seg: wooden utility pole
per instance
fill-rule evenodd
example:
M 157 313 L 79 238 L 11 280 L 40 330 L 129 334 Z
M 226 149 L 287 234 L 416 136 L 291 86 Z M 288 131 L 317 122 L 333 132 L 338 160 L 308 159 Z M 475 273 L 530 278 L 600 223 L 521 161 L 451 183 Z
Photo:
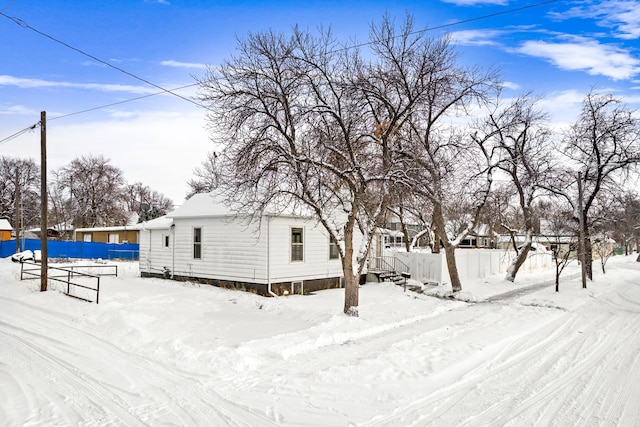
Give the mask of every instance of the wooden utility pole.
M 41 131 L 41 217 L 40 226 L 41 256 L 41 291 L 47 291 L 48 275 L 48 249 L 47 245 L 48 231 L 48 209 L 47 178 L 47 170 L 46 161 L 47 157 L 46 152 L 46 112 L 42 110 L 40 123 Z
M 19 179 L 19 168 L 16 166 L 15 177 L 16 194 L 15 199 L 15 222 L 16 226 L 15 227 L 16 231 L 15 235 L 16 241 L 16 253 L 20 252 L 20 244 L 21 220 L 20 222 L 21 216 L 21 191 Z
M 578 200 L 579 222 L 579 247 L 580 255 L 579 255 L 581 266 L 581 272 L 582 288 L 587 288 L 586 281 L 586 254 L 585 235 L 584 230 L 585 220 L 583 212 L 583 200 L 582 177 L 582 173 L 578 171 Z

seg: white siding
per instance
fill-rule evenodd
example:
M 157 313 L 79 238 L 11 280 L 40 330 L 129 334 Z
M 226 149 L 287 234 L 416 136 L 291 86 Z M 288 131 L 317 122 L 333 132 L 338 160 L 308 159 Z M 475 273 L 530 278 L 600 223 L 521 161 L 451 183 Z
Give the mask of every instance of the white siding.
M 149 229 L 140 231 L 140 236 L 139 267 L 141 272 L 158 274 L 162 274 L 165 267 L 172 269 L 172 256 L 171 247 L 173 237 L 169 229 Z M 170 236 L 168 248 L 164 247 L 164 236 Z
M 325 230 L 315 221 L 289 217 L 269 217 L 269 240 L 270 278 L 272 283 L 336 277 L 342 277 L 342 269 L 340 259 L 329 260 L 329 238 Z M 300 227 L 304 229 L 304 261 L 291 261 L 291 227 Z
M 239 221 L 233 221 L 224 217 L 210 218 L 175 218 L 175 269 L 174 274 L 184 276 L 256 283 L 267 283 L 266 270 L 266 238 L 264 232 L 260 233 L 257 229 L 257 224 L 248 225 Z M 193 259 L 193 229 L 198 227 L 202 229 L 202 238 L 201 259 Z
M 276 216 L 262 217 L 262 227 L 255 224 L 247 225 L 244 221 L 227 217 L 173 217 L 174 229 L 152 229 L 142 230 L 140 236 L 140 271 L 161 274 L 164 267 L 168 267 L 177 276 L 204 278 L 262 284 L 299 281 L 339 277 L 343 277 L 340 259 L 329 259 L 329 238 L 323 227 L 313 220 L 296 217 Z M 304 228 L 304 261 L 291 261 L 291 230 L 294 227 Z M 193 228 L 201 228 L 201 259 L 193 259 Z M 170 247 L 164 247 L 164 235 L 170 235 Z

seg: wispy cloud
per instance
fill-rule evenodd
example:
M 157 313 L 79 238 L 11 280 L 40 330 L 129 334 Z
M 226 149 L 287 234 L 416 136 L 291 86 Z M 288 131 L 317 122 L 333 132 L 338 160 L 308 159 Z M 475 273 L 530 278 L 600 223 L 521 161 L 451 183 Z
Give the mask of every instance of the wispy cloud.
M 85 83 L 78 83 L 59 81 L 51 81 L 39 79 L 23 78 L 6 75 L 0 75 L 0 86 L 13 86 L 23 88 L 68 88 L 75 89 L 96 90 L 104 92 L 126 92 L 136 94 L 147 94 L 157 92 L 157 89 L 140 86 L 125 85 L 117 84 Z
M 640 73 L 640 60 L 634 57 L 627 51 L 611 45 L 602 44 L 595 40 L 579 38 L 575 38 L 571 41 L 565 42 L 525 41 L 517 51 L 524 54 L 545 59 L 561 69 L 575 71 L 585 71 L 592 75 L 602 75 L 616 80 L 629 79 Z
M 514 82 L 505 81 L 501 83 L 502 87 L 509 89 L 514 90 L 520 89 L 520 85 Z
M 502 31 L 494 30 L 466 30 L 453 32 L 451 34 L 452 39 L 459 45 L 472 46 L 481 46 L 496 45 L 498 44 L 494 39 L 504 33 Z
M 145 0 L 146 3 L 154 3 L 166 5 L 170 5 L 170 2 L 166 0 Z
M 613 35 L 619 38 L 631 40 L 640 38 L 640 5 L 637 1 L 621 0 L 615 0 L 611 1 L 599 1 L 572 8 L 561 14 L 556 14 L 555 17 L 559 19 L 580 18 L 594 19 L 598 21 L 598 25 L 602 27 L 612 29 Z
M 35 110 L 22 105 L 12 105 L 8 106 L 0 106 L 0 115 L 25 115 L 36 116 L 40 113 Z
M 181 62 L 173 60 L 166 60 L 161 62 L 162 67 L 163 66 L 168 66 L 170 67 L 185 68 L 206 69 L 206 64 L 196 63 Z

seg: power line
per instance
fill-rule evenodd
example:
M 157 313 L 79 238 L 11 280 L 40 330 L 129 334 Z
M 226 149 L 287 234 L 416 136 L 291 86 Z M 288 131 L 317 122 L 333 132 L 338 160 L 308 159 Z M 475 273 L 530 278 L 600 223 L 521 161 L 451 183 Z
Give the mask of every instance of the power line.
M 167 93 L 164 89 L 163 91 L 145 95 L 133 98 L 112 103 L 90 108 L 47 119 L 50 121 L 68 117 L 93 111 L 142 99 Z M 11 135 L 0 140 L 0 144 L 4 143 L 17 138 L 27 132 L 33 130 L 39 126 L 41 122 L 39 122 L 31 126 L 25 128 Z M 171 91 L 175 91 L 180 90 L 198 85 L 197 83 L 190 84 L 171 89 Z
M 33 31 L 51 40 L 64 46 L 96 61 L 136 79 L 163 91 L 178 97 L 199 107 L 207 108 L 191 99 L 182 96 L 149 81 L 99 58 L 71 45 L 41 31 L 31 26 L 21 19 L 16 17 L 9 16 L 2 12 L 0 12 L 1 15 L 17 24 L 19 26 Z
M 11 0 L 13 1 L 10 1 L 8 5 L 7 5 L 1 10 L 0 11 L 1 12 L 3 12 L 11 7 L 16 0 Z
M 48 119 L 49 121 L 81 114 L 154 96 L 165 93 L 171 94 L 189 102 L 199 107 L 206 108 L 208 107 L 173 92 L 174 91 L 198 85 L 200 83 L 194 83 L 169 90 L 146 80 L 83 51 L 53 37 L 32 27 L 22 20 L 18 18 L 9 16 L 0 11 L 0 14 L 23 28 L 29 29 L 62 45 L 80 53 L 92 59 L 161 90 L 161 92 L 145 95 L 113 103 L 87 109 Z M 556 2 L 560 0 L 548 0 L 536 3 L 476 17 L 449 23 L 414 31 L 408 34 L 413 35 L 468 23 L 538 7 Z M 7 142 L 18 137 L 27 132 L 36 128 L 40 124 L 37 123 L 0 140 L 0 144 Z M 371 41 L 345 47 L 332 52 L 336 52 L 366 46 L 374 43 Z M 399 35 L 391 39 L 402 37 Z
M 0 144 L 10 141 L 17 138 L 25 133 L 26 133 L 35 129 L 39 124 L 39 122 L 31 126 L 25 128 L 7 137 L 0 140 Z
M 74 112 L 51 118 L 48 119 L 48 121 L 64 118 L 85 113 L 106 108 L 113 106 L 135 101 L 146 98 L 163 94 L 168 91 L 162 91 L 133 98 L 112 103 Z M 198 83 L 191 83 L 193 84 L 186 85 L 179 87 L 171 89 L 170 91 L 175 91 L 191 87 L 198 85 Z
M 441 29 L 464 24 L 472 22 L 491 18 L 520 11 L 538 7 L 557 2 L 558 0 L 548 0 L 536 3 L 489 14 L 463 20 L 455 21 L 447 24 L 443 24 L 433 27 L 429 27 L 408 33 L 408 35 L 413 35 Z M 338 52 L 370 45 L 374 43 L 373 41 L 369 41 L 333 50 L 332 52 Z M 400 35 L 390 38 L 390 40 L 402 37 L 405 35 Z

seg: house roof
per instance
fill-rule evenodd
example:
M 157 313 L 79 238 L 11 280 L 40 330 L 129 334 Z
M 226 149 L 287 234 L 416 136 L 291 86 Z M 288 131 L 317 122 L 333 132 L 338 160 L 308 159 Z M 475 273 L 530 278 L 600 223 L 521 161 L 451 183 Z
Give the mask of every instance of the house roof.
M 129 231 L 138 230 L 142 229 L 142 224 L 136 224 L 132 225 L 120 226 L 100 227 L 79 228 L 74 231 L 78 232 L 83 232 L 106 231 Z
M 168 217 L 166 215 L 159 217 L 142 223 L 142 230 L 157 229 L 166 229 L 170 228 L 173 224 L 173 219 Z
M 240 213 L 240 205 L 233 206 L 227 203 L 222 196 L 212 193 L 196 194 L 186 201 L 174 211 L 166 215 L 169 218 L 217 217 L 234 216 Z M 267 207 L 264 214 L 267 216 L 279 216 L 310 217 L 314 216 L 303 208 L 295 209 L 291 208 L 279 210 L 274 207 Z
M 2 218 L 1 220 L 0 218 L 0 230 L 3 231 L 12 231 L 13 229 L 13 228 L 7 219 Z

